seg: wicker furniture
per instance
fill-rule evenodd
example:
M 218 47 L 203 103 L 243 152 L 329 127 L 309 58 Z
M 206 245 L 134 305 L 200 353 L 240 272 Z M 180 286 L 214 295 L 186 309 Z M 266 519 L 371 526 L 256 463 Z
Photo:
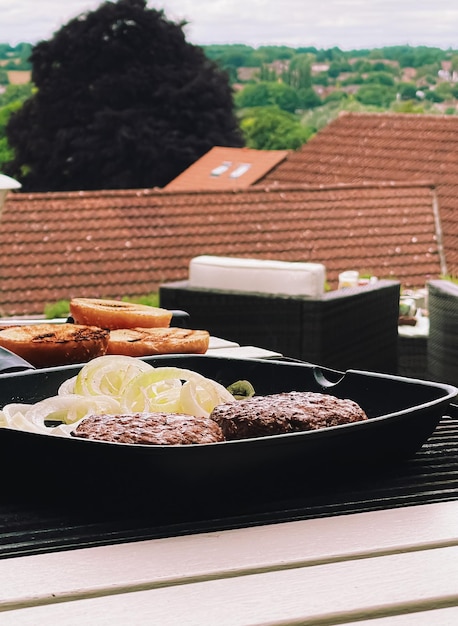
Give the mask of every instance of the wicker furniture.
M 190 287 L 188 281 L 165 283 L 159 287 L 160 306 L 171 309 L 182 309 L 190 313 L 190 322 L 193 328 L 209 330 L 212 335 L 235 341 L 243 345 L 253 345 L 277 351 L 288 357 L 301 359 L 337 370 L 359 369 L 392 373 L 397 372 L 398 326 L 400 286 L 398 281 L 382 280 L 370 285 L 328 292 L 319 297 L 295 296 L 284 296 L 276 294 L 252 293 Z
M 399 349 L 398 354 L 398 368 L 397 373 L 401 376 L 426 380 L 430 380 L 431 376 L 428 370 L 427 356 L 428 336 L 405 336 L 399 335 L 398 345 Z
M 433 380 L 458 386 L 458 285 L 446 280 L 433 280 L 428 282 L 428 303 L 430 322 L 430 327 L 427 351 L 428 365 L 428 370 Z

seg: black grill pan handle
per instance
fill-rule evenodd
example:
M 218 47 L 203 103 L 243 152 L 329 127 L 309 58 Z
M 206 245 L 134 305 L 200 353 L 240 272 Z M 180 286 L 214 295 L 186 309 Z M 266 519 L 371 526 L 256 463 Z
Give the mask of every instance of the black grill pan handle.
M 0 346 L 0 373 L 7 373 L 26 370 L 29 369 L 35 369 L 35 367 L 24 359 L 18 355 L 5 348 Z

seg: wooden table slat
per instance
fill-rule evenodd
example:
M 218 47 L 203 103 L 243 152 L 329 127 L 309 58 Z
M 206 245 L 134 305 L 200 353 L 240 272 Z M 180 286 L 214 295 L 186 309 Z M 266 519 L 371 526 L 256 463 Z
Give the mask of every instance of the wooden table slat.
M 447 608 L 417 612 L 388 617 L 365 620 L 354 622 L 347 622 L 345 626 L 456 626 L 458 623 L 458 606 Z
M 224 608 L 236 623 L 263 624 L 278 613 L 278 619 L 284 619 L 275 607 L 278 600 L 288 619 L 326 618 L 332 604 L 351 621 L 353 611 L 379 611 L 380 606 L 392 605 L 392 611 L 434 608 L 458 601 L 458 501 L 245 528 L 6 559 L 0 562 L 1 591 L 0 600 L 1 623 L 28 624 L 29 615 L 63 624 L 82 623 L 84 614 L 98 619 L 98 615 L 118 616 L 119 604 L 130 606 L 132 619 L 149 619 L 152 605 L 159 624 L 179 624 L 181 606 L 190 606 L 189 623 L 223 625 Z M 206 622 L 198 609 L 208 593 L 218 599 Z M 172 621 L 165 623 L 167 607 L 173 606 Z M 255 622 L 242 621 L 252 616 Z M 353 600 L 342 604 L 345 597 Z
M 458 605 L 458 546 L 454 546 L 311 566 L 166 587 L 32 607 L 3 612 L 1 616 L 2 626 L 24 626 L 53 623 L 63 626 L 74 626 L 92 623 L 102 626 L 153 624 L 164 626 L 257 626 L 301 624 L 332 624 L 386 616 Z

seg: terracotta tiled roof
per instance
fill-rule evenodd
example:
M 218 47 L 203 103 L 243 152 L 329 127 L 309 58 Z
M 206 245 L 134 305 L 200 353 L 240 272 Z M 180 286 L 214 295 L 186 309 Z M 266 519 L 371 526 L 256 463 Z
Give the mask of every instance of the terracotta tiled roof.
M 258 181 L 287 156 L 288 151 L 284 150 L 268 151 L 245 148 L 214 147 L 167 185 L 164 189 L 176 191 L 214 190 L 223 189 L 246 188 Z
M 347 113 L 340 116 L 321 131 L 298 151 L 293 153 L 260 181 L 261 185 L 277 182 L 282 184 L 305 183 L 313 185 L 370 181 L 397 181 L 429 179 L 436 183 L 447 269 L 450 274 L 458 276 L 458 116 L 411 114 L 361 114 Z
M 142 190 L 30 194 L 12 193 L 8 195 L 0 221 L 0 315 L 41 314 L 46 303 L 74 297 L 120 297 L 146 294 L 156 290 L 161 283 L 187 278 L 190 259 L 200 254 L 223 255 L 325 263 L 330 284 L 335 287 L 339 271 L 354 268 L 380 276 L 396 278 L 407 286 L 423 286 L 426 279 L 440 275 L 440 250 L 436 236 L 434 215 L 435 191 L 431 183 L 420 182 L 413 184 L 377 184 L 333 185 L 325 187 L 290 186 L 214 192 L 168 192 L 161 190 Z

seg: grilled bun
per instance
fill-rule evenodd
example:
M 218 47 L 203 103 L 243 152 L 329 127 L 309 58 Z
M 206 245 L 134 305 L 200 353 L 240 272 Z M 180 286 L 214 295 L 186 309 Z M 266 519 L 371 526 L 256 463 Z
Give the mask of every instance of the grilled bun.
M 146 328 L 157 327 L 169 327 L 172 316 L 172 312 L 162 308 L 145 305 L 114 300 L 85 298 L 73 298 L 70 302 L 70 314 L 76 324 L 80 324 L 91 325 L 110 330 L 113 329 L 142 327 Z
M 210 334 L 206 331 L 171 327 L 167 328 L 140 328 L 111 329 L 108 343 L 107 354 L 112 354 L 137 357 L 164 354 L 190 353 L 199 354 L 204 354 L 208 349 Z
M 109 331 L 93 326 L 71 324 L 67 323 L 61 324 L 42 323 L 33 325 L 23 325 L 4 327 L 0 328 L 0 345 L 19 355 L 35 367 L 49 367 L 86 362 L 95 357 L 102 356 L 106 353 L 109 337 Z

